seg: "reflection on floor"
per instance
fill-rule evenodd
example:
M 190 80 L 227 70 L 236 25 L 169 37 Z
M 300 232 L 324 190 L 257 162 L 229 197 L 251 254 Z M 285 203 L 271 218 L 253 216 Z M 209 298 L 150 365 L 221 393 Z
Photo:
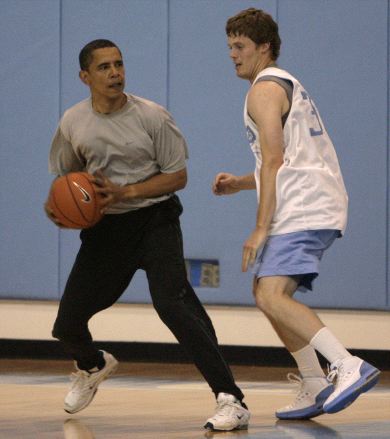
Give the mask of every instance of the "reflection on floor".
M 206 432 L 201 426 L 214 410 L 214 399 L 209 389 L 192 365 L 126 363 L 121 365 L 116 375 L 102 384 L 92 404 L 82 412 L 71 416 L 62 410 L 63 399 L 68 387 L 71 362 L 56 362 L 0 360 L 0 439 L 22 438 L 47 439 L 111 439 L 122 438 L 174 439 L 227 438 L 253 439 L 264 438 L 270 439 L 353 438 L 390 438 L 390 373 L 384 373 L 379 385 L 372 391 L 363 395 L 350 407 L 336 415 L 323 415 L 311 421 L 277 421 L 273 414 L 275 409 L 288 403 L 294 393 L 294 388 L 284 380 L 287 369 L 246 367 L 233 367 L 234 373 L 246 396 L 246 401 L 252 413 L 250 428 L 246 431 L 219 433 Z

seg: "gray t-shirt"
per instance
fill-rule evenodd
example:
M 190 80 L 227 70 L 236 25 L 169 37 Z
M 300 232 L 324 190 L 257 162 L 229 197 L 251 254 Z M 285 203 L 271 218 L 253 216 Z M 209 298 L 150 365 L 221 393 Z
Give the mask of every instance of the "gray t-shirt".
M 163 107 L 151 101 L 132 95 L 127 94 L 127 103 L 118 111 L 108 114 L 97 113 L 93 110 L 91 98 L 84 100 L 67 110 L 62 117 L 52 142 L 49 159 L 49 171 L 56 175 L 63 175 L 70 172 L 85 171 L 92 174 L 99 169 L 115 183 L 122 186 L 144 181 L 159 173 L 174 173 L 187 167 L 185 161 L 188 157 L 188 149 L 184 138 L 171 116 Z M 172 194 L 166 194 L 159 197 L 133 200 L 116 204 L 111 207 L 108 213 L 120 213 L 145 207 L 169 198 Z

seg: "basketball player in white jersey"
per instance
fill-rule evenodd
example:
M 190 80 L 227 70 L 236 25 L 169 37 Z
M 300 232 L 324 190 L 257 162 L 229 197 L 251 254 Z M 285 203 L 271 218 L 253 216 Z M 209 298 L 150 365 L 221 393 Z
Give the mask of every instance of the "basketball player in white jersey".
M 256 161 L 255 173 L 238 176 L 223 172 L 216 175 L 212 191 L 217 195 L 233 194 L 241 190 L 256 189 L 258 198 L 256 226 L 243 245 L 242 269 L 245 273 L 250 265 L 254 274 L 254 293 L 257 306 L 266 315 L 276 332 L 296 361 L 300 376 L 289 374 L 290 380 L 299 382 L 300 388 L 295 400 L 289 405 L 275 411 L 278 419 L 308 419 L 324 413 L 335 413 L 350 405 L 359 395 L 374 386 L 378 380 L 379 370 L 356 356 L 351 355 L 311 309 L 295 300 L 292 295 L 298 290 L 312 290 L 312 280 L 318 275 L 318 266 L 323 253 L 337 238 L 342 236 L 346 227 L 348 199 L 334 148 L 312 99 L 297 79 L 276 65 L 281 43 L 277 25 L 269 14 L 251 7 L 228 19 L 226 29 L 230 54 L 238 77 L 250 81 L 251 85 L 245 101 L 244 118 L 249 142 Z M 316 351 L 320 352 L 330 363 L 330 373 L 326 377 L 317 358 Z

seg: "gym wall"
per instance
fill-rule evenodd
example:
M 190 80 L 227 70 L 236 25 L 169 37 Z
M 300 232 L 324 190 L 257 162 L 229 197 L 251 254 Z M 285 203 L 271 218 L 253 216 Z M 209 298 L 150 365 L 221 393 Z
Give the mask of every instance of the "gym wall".
M 230 0 L 0 0 L 0 49 L 2 56 L 0 118 L 1 147 L 0 178 L 1 209 L 0 222 L 0 299 L 59 300 L 78 246 L 78 232 L 60 231 L 47 220 L 42 208 L 52 179 L 47 170 L 47 159 L 50 142 L 60 116 L 65 109 L 88 96 L 88 89 L 78 80 L 78 53 L 83 45 L 95 38 L 108 38 L 116 42 L 122 50 L 127 72 L 127 91 L 153 100 L 167 107 L 186 137 L 190 148 L 188 187 L 179 193 L 185 209 L 182 218 L 186 258 L 218 260 L 220 272 L 219 288 L 196 287 L 202 301 L 207 304 L 252 305 L 251 275 L 240 272 L 241 247 L 255 221 L 256 197 L 252 190 L 230 197 L 214 197 L 210 190 L 213 179 L 217 172 L 250 173 L 255 165 L 246 139 L 242 118 L 243 101 L 249 84 L 237 78 L 229 56 L 224 30 L 226 19 L 240 10 L 252 6 L 263 8 L 278 20 L 282 41 L 282 54 L 278 63 L 300 79 L 316 103 L 336 147 L 350 198 L 349 224 L 345 237 L 334 244 L 325 256 L 313 294 L 297 296 L 301 300 L 315 307 L 372 310 L 390 310 L 389 269 L 389 58 L 389 0 L 275 0 L 253 1 Z M 139 272 L 121 300 L 127 303 L 149 303 L 150 299 L 144 274 Z

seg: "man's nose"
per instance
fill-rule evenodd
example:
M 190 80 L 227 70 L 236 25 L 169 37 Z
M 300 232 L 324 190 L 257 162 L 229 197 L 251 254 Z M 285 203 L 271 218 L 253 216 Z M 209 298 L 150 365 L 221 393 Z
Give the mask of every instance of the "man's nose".
M 112 76 L 117 76 L 119 75 L 119 71 L 118 66 L 117 68 L 114 64 L 112 67 L 111 65 L 110 74 Z

